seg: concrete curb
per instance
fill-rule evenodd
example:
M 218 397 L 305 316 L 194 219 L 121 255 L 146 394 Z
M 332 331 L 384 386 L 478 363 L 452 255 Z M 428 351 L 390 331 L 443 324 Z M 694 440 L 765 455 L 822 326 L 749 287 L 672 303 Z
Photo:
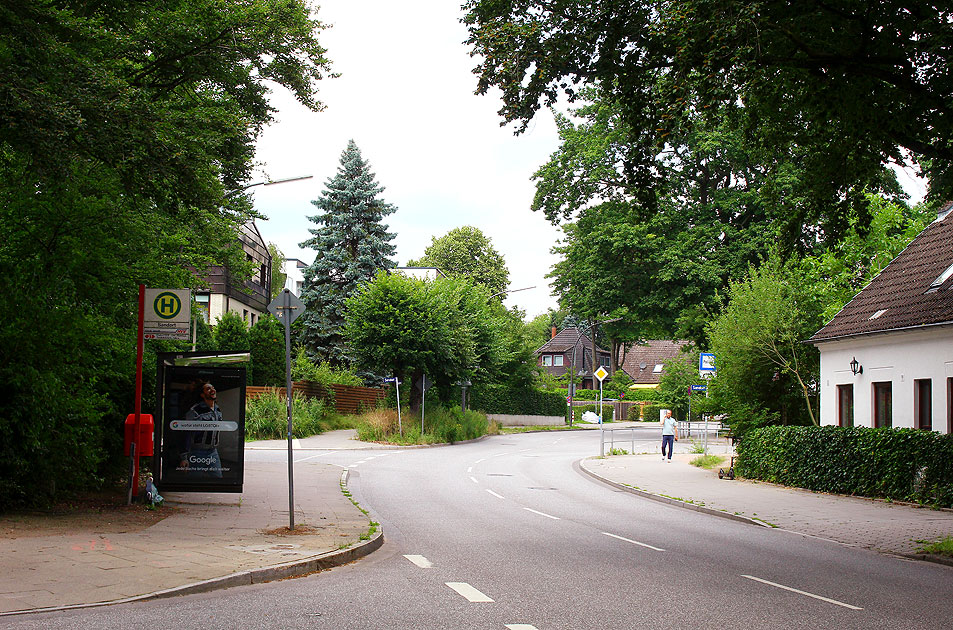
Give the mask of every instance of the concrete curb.
M 631 486 L 612 481 L 599 475 L 588 469 L 583 465 L 587 458 L 572 464 L 575 469 L 601 482 L 616 488 L 648 499 L 734 521 L 762 527 L 773 528 L 769 524 L 750 518 L 714 509 L 659 495 L 638 489 Z

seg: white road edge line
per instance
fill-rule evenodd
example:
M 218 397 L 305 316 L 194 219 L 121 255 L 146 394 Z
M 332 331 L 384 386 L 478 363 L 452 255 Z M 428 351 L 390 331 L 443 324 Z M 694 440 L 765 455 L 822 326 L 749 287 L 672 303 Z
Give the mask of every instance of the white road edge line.
M 505 627 L 509 630 L 539 630 L 535 626 L 528 624 L 506 624 Z
M 404 555 L 404 557 L 420 568 L 426 569 L 433 568 L 434 565 L 425 557 L 421 555 L 416 555 L 411 554 L 407 555 Z
M 468 475 L 470 473 L 472 473 L 473 468 L 474 467 L 470 466 L 467 471 Z
M 445 584 L 472 603 L 491 603 L 495 601 L 469 584 L 460 582 L 446 582 Z
M 546 517 L 555 520 L 562 520 L 558 517 L 554 516 L 532 509 L 527 507 L 525 507 L 522 509 L 529 511 L 538 515 Z
M 504 499 L 505 498 L 501 495 L 489 489 L 486 489 L 487 492 L 496 497 L 500 499 Z
M 603 532 L 604 535 L 623 541 L 660 552 L 664 552 L 664 549 L 655 547 L 651 545 L 633 540 L 626 538 L 607 532 Z
M 752 576 L 742 574 L 742 577 L 768 585 L 785 590 L 809 597 L 854 610 L 863 610 L 863 608 L 844 603 L 839 601 L 814 594 L 776 583 Z
M 476 478 L 471 476 L 470 478 L 473 482 L 478 484 L 479 483 L 477 479 Z

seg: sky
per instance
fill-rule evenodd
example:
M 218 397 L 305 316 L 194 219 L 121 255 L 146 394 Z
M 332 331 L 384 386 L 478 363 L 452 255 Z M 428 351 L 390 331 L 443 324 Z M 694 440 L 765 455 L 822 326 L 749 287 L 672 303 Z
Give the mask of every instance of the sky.
M 557 305 L 545 277 L 557 259 L 550 251 L 562 233 L 540 214 L 529 210 L 535 189 L 531 176 L 559 146 L 556 128 L 550 112 L 541 112 L 525 133 L 515 137 L 512 127 L 500 127 L 498 94 L 476 96 L 475 60 L 469 57 L 459 0 L 416 0 L 410 3 L 376 0 L 324 0 L 317 13 L 319 20 L 333 26 L 318 35 L 339 77 L 319 82 L 319 99 L 327 106 L 323 112 L 309 112 L 280 87 L 275 89 L 271 101 L 278 110 L 276 121 L 258 138 L 256 159 L 261 165 L 253 182 L 312 174 L 313 179 L 250 189 L 257 209 L 268 219 L 257 223 L 264 240 L 277 244 L 285 256 L 311 263 L 315 252 L 298 246 L 316 225 L 307 219 L 318 211 L 311 203 L 337 171 L 341 155 L 349 139 L 354 139 L 384 189 L 381 198 L 398 209 L 384 221 L 393 235 L 398 266 L 422 256 L 434 237 L 441 237 L 454 228 L 469 225 L 480 229 L 504 258 L 510 273 L 510 289 L 536 288 L 509 293 L 504 304 L 521 308 L 529 319 Z

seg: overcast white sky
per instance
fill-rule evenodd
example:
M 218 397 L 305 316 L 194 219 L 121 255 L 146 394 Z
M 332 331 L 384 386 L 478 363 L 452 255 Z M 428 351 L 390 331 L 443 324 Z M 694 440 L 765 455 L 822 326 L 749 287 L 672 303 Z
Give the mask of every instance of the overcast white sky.
M 475 96 L 476 78 L 470 71 L 476 62 L 469 57 L 459 0 L 416 0 L 410 4 L 388 0 L 325 0 L 317 13 L 322 22 L 334 25 L 319 36 L 341 78 L 321 81 L 319 97 L 328 109 L 315 114 L 298 105 L 285 91 L 275 91 L 272 101 L 279 110 L 276 123 L 267 129 L 258 143 L 257 160 L 263 164 L 262 180 L 312 174 L 311 180 L 254 188 L 255 206 L 269 219 L 258 223 L 264 240 L 276 243 L 285 255 L 311 263 L 315 252 L 297 247 L 315 225 L 306 218 L 318 210 L 309 202 L 318 198 L 327 180 L 335 175 L 347 140 L 354 139 L 385 189 L 381 197 L 398 208 L 386 221 L 395 237 L 397 264 L 422 256 L 433 236 L 442 236 L 455 227 L 471 225 L 482 230 L 505 259 L 510 272 L 510 289 L 537 288 L 510 294 L 505 303 L 525 310 L 529 319 L 557 305 L 544 277 L 556 259 L 550 252 L 561 232 L 529 208 L 535 189 L 529 177 L 559 145 L 551 115 L 542 112 L 527 133 L 514 137 L 512 129 L 499 127 L 497 95 Z

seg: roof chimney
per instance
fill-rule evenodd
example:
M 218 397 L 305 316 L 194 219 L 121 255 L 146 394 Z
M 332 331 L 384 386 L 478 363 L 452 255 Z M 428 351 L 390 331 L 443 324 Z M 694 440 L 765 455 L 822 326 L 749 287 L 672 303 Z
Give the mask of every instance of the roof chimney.
M 555 326 L 551 327 L 551 338 L 555 338 L 555 337 L 557 334 L 557 330 Z

